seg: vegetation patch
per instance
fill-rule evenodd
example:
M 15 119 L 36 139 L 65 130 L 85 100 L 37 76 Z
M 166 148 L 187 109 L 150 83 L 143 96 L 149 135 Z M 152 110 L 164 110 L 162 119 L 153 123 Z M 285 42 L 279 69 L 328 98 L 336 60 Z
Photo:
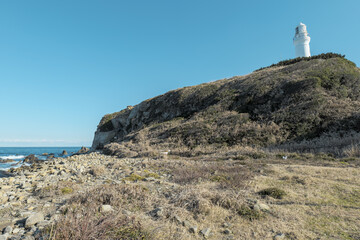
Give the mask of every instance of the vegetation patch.
M 258 220 L 264 217 L 263 213 L 260 211 L 255 210 L 247 205 L 243 204 L 237 209 L 237 213 L 244 218 L 249 220 L 251 221 Z
M 276 199 L 282 199 L 286 196 L 286 192 L 285 191 L 278 188 L 266 188 L 268 189 L 264 189 L 258 192 L 259 195 L 264 196 L 269 196 Z
M 152 239 L 150 233 L 146 231 L 140 223 L 134 217 L 130 218 L 122 215 L 109 213 L 103 214 L 99 212 L 90 204 L 85 204 L 69 210 L 57 220 L 55 224 L 50 227 L 44 229 L 40 234 L 44 239 L 63 240 L 69 240 L 76 239 L 80 240 L 95 239 L 103 240 L 112 239 L 127 239 L 140 240 Z
M 123 180 L 132 181 L 132 182 L 141 181 L 145 179 L 146 178 L 137 174 L 133 174 L 135 173 L 131 174 L 130 176 L 124 178 Z
M 217 182 L 221 188 L 228 189 L 242 189 L 246 187 L 249 180 L 253 178 L 255 175 L 251 165 L 229 164 L 220 163 L 216 161 L 214 162 L 204 162 L 200 164 L 195 162 L 188 164 L 184 166 L 179 165 L 174 167 L 172 171 L 173 177 L 173 181 L 180 184 L 192 184 L 197 183 L 201 181 L 208 181 Z
M 73 189 L 69 187 L 65 187 L 61 189 L 61 193 L 64 194 L 69 194 L 73 192 Z
M 147 171 L 145 169 L 144 173 L 145 171 L 145 176 L 146 178 L 151 177 L 156 179 L 160 179 L 160 175 L 156 173 Z
M 309 61 L 315 59 L 321 59 L 340 58 L 345 58 L 345 55 L 337 54 L 338 53 L 333 53 L 329 52 L 331 53 L 325 53 L 308 57 L 300 57 L 292 59 L 286 60 L 281 61 L 275 64 L 269 65 L 271 66 L 261 68 L 254 71 L 259 71 L 265 69 L 274 67 L 285 66 L 291 65 L 302 61 Z

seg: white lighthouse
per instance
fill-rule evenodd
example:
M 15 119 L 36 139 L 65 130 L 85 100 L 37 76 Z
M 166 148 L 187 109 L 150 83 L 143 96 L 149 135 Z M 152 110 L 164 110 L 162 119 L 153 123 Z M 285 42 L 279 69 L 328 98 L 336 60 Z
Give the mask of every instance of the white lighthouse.
M 293 39 L 293 42 L 295 46 L 295 51 L 296 57 L 309 57 L 311 56 L 310 52 L 310 48 L 309 44 L 310 40 L 310 37 L 307 31 L 306 26 L 305 24 L 301 23 L 296 27 L 295 31 L 295 35 Z

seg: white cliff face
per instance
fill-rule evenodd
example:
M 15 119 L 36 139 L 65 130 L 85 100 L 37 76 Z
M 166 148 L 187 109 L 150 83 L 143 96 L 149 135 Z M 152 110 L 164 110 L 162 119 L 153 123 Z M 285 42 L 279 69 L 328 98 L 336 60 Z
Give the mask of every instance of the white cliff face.
M 296 27 L 295 31 L 295 35 L 293 39 L 293 42 L 295 46 L 295 53 L 296 57 L 309 57 L 311 56 L 310 51 L 310 47 L 309 45 L 310 41 L 310 37 L 307 31 L 306 26 L 305 24 L 301 23 Z

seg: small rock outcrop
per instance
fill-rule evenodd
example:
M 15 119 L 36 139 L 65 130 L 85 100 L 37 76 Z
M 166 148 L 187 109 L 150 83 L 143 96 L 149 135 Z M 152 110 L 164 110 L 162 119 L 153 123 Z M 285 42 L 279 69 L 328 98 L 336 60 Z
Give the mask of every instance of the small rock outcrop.
M 90 149 L 83 146 L 84 147 L 80 147 L 82 148 L 75 154 L 83 154 L 88 153 Z
M 33 154 L 29 154 L 31 155 L 26 156 L 24 160 L 23 161 L 23 162 L 33 164 L 31 163 L 36 163 L 37 161 L 41 161 Z
M 63 150 L 61 155 L 63 156 L 68 155 L 68 152 L 65 150 Z
M 27 218 L 25 223 L 25 227 L 28 228 L 29 228 L 38 223 L 44 220 L 44 215 L 42 213 L 38 212 L 39 213 L 34 213 Z

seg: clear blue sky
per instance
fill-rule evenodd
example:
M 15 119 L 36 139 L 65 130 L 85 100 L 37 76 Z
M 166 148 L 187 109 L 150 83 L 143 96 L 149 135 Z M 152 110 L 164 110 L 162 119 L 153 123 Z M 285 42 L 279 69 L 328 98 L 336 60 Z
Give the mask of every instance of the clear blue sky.
M 126 1 L 116 0 L 92 0 L 30 1 L 26 0 L 8 1 L 0 1 L 0 146 L 68 146 L 91 145 L 96 127 L 102 116 L 122 109 L 129 105 L 134 105 L 144 100 L 177 88 L 249 73 L 256 69 L 295 56 L 292 41 L 295 27 L 301 21 L 307 25 L 311 38 L 310 46 L 312 55 L 330 51 L 343 54 L 359 66 L 360 48 L 360 0 L 305 0 L 301 1 L 277 0 L 270 1 L 266 0 L 243 1 L 237 0 L 183 0 L 179 1 L 159 0 Z

